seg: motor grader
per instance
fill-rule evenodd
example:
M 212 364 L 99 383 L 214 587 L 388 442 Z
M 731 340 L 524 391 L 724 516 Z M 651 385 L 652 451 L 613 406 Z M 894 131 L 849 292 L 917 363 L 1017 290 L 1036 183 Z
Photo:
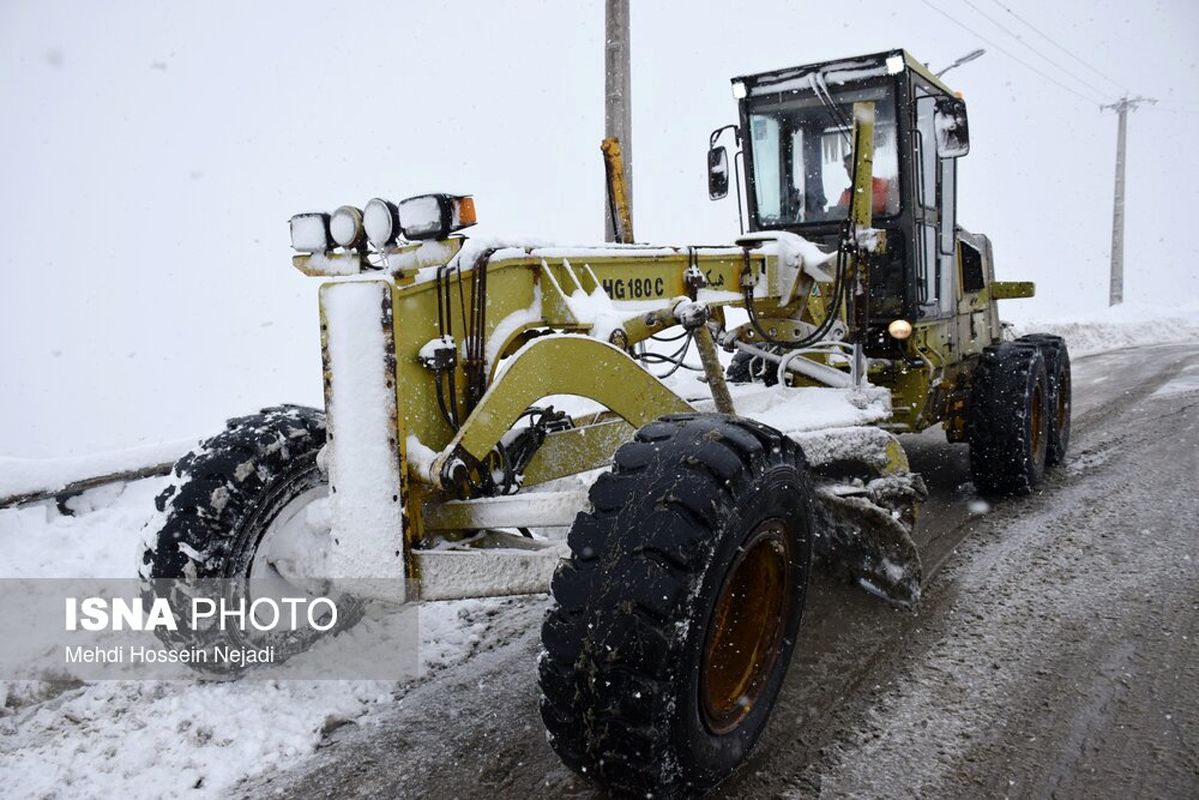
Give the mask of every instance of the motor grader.
M 633 244 L 617 141 L 604 143 L 611 208 L 621 242 L 586 248 L 465 237 L 476 216 L 472 196 L 425 195 L 293 217 L 294 267 L 325 280 L 319 290 L 325 410 L 283 406 L 238 419 L 176 465 L 173 482 L 158 499 L 164 526 L 145 552 L 143 574 L 154 577 L 371 579 L 369 598 L 406 602 L 553 591 L 537 667 L 549 743 L 568 767 L 616 792 L 674 796 L 716 785 L 744 759 L 766 724 L 794 646 L 813 562 L 825 562 L 876 595 L 903 607 L 918 603 L 922 568 L 910 534 L 924 485 L 910 471 L 897 435 L 942 425 L 950 442 L 968 442 L 974 483 L 984 493 L 1029 492 L 1064 454 L 1069 436 L 1070 374 L 1065 342 L 1043 334 L 1005 342 L 995 301 L 1032 295 L 1032 284 L 994 281 L 990 241 L 957 225 L 956 160 L 969 150 L 965 102 L 906 52 L 899 50 L 735 78 L 740 120 L 711 134 L 708 156 L 710 196 L 719 200 L 733 187 L 746 233 L 729 246 L 663 247 Z M 303 509 L 324 504 L 327 526 L 314 534 Z M 737 151 L 717 145 L 728 134 Z

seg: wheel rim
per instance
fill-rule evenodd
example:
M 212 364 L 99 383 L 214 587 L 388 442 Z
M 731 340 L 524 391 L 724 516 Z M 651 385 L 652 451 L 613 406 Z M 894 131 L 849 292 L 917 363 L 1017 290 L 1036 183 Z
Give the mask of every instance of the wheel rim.
M 700 677 L 701 711 L 706 725 L 714 734 L 725 734 L 735 729 L 752 710 L 776 664 L 789 611 L 788 590 L 790 549 L 785 526 L 779 518 L 761 522 L 746 542 L 726 576 L 714 608 L 703 654 Z
M 1032 407 L 1030 416 L 1032 428 L 1030 435 L 1032 450 L 1034 454 L 1040 452 L 1043 423 L 1043 415 L 1042 411 L 1043 403 L 1042 387 L 1038 384 L 1034 390 L 1032 401 Z
M 1069 399 L 1070 387 L 1068 374 L 1063 374 L 1060 380 L 1057 388 L 1056 419 L 1056 428 L 1059 432 L 1065 430 L 1069 419 Z
M 321 484 L 302 492 L 284 505 L 269 523 L 257 545 L 250 565 L 249 577 L 257 596 L 283 597 L 301 595 L 314 589 L 314 582 L 328 576 L 326 565 L 331 537 L 327 514 L 322 514 L 328 493 L 327 485 Z

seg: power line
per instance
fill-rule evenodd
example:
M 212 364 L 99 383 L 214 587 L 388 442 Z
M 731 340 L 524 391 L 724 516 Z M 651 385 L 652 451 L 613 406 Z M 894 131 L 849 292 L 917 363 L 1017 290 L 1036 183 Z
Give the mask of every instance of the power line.
M 1103 101 L 1088 97 L 1054 78 L 971 28 L 950 15 L 927 0 L 919 1 L 957 25 L 1037 74 L 1068 92 L 1093 105 L 1101 106 Z
M 1003 25 L 997 20 L 977 6 L 972 0 L 962 0 L 969 6 L 1002 31 L 1019 42 L 1032 52 L 1079 83 L 1092 89 L 1102 96 L 1108 94 L 1107 90 L 1101 88 L 1080 77 L 1032 46 L 1020 36 Z
M 1175 114 L 1199 115 L 1199 109 L 1176 109 L 1160 107 L 1149 109 L 1152 110 Z
M 1080 64 L 1124 91 L 1128 91 L 1127 87 L 1086 62 L 1068 50 L 1051 37 L 1042 32 L 1035 26 L 999 0 L 992 0 L 1000 7 L 1020 22 Z

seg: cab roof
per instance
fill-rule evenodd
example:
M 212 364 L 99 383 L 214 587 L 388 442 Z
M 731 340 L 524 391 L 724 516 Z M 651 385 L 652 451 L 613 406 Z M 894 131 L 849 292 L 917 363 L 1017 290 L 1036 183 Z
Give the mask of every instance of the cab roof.
M 929 71 L 927 67 L 903 48 L 878 53 L 820 62 L 794 67 L 736 77 L 731 82 L 744 84 L 748 96 L 806 88 L 808 75 L 822 73 L 826 84 L 841 83 L 858 79 L 894 74 L 906 68 L 913 71 L 949 95 L 956 95 L 954 91 Z

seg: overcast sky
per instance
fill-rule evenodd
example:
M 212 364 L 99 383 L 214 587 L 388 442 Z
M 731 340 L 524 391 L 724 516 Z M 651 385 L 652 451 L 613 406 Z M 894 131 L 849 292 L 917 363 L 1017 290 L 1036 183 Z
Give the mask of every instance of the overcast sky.
M 0 2 L 0 229 L 4 234 L 0 304 L 0 455 L 51 456 L 201 434 L 228 417 L 284 400 L 321 404 L 315 282 L 291 269 L 286 221 L 292 213 L 431 191 L 473 192 L 484 234 L 523 234 L 572 244 L 602 238 L 603 2 L 310 3 Z M 1000 278 L 1037 280 L 1038 299 L 1006 303 L 1005 316 L 1061 316 L 1106 305 L 1116 121 L 1097 107 L 1127 90 L 1167 101 L 1130 117 L 1126 289 L 1130 301 L 1168 304 L 1194 300 L 1199 284 L 1192 234 L 1199 183 L 1193 129 L 1199 121 L 1199 4 L 1008 0 L 855 2 L 664 3 L 632 0 L 632 53 L 636 231 L 639 240 L 682 244 L 727 241 L 737 234 L 735 203 L 707 201 L 703 159 L 709 130 L 735 120 L 730 76 L 904 46 L 936 69 L 978 46 L 989 53 L 945 76 L 970 104 L 972 151 L 960 164 L 960 224 L 992 237 Z M 1090 70 L 1013 16 L 1013 12 L 1107 77 Z M 1018 57 L 1079 93 L 1057 86 L 1011 57 Z M 1058 63 L 1046 63 L 987 16 Z M 931 6 L 944 10 L 973 31 L 960 28 Z

